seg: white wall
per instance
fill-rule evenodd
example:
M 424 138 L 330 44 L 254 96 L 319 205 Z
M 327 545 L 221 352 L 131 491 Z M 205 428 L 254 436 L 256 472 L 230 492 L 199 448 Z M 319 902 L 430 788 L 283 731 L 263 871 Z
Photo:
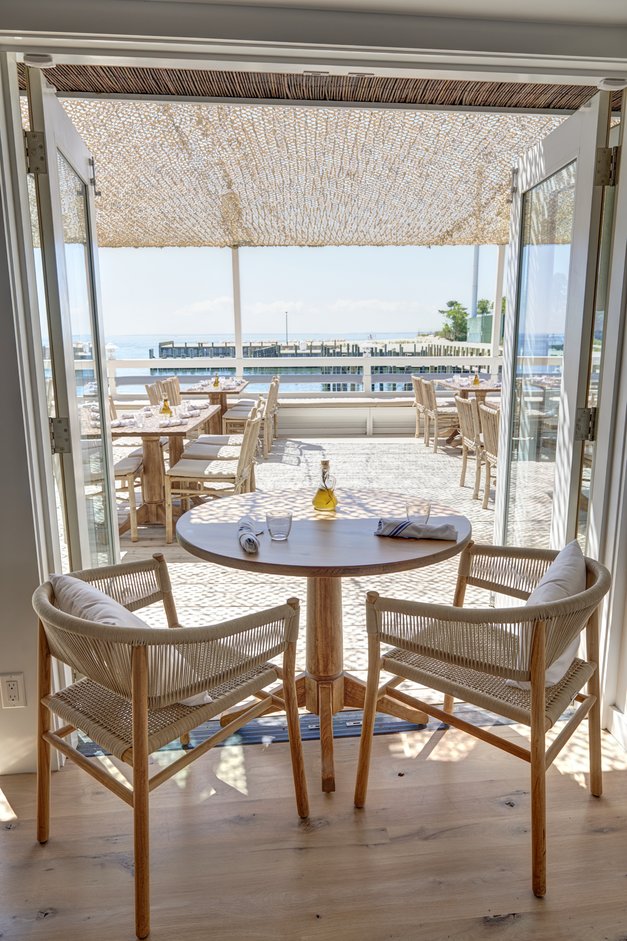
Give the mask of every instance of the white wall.
M 28 473 L 26 431 L 20 399 L 20 380 L 13 314 L 14 302 L 6 240 L 6 205 L 3 192 L 0 229 L 0 399 L 2 430 L 2 445 L 0 453 L 0 673 L 23 672 L 25 677 L 27 707 L 22 709 L 0 709 L 0 773 L 32 771 L 34 767 L 36 725 L 37 720 L 36 694 L 37 624 L 31 605 L 31 593 L 39 583 L 37 539 Z
M 54 0 L 2 0 L 1 38 L 12 47 L 71 48 L 63 34 L 74 34 L 74 48 L 80 48 L 83 35 L 99 39 L 81 47 L 92 56 L 97 49 L 118 50 L 125 62 L 136 53 L 120 43 L 121 36 L 135 37 L 137 49 L 176 50 L 199 60 L 212 52 L 213 63 L 205 62 L 206 67 L 225 67 L 250 55 L 250 67 L 269 67 L 270 62 L 303 63 L 309 68 L 333 60 L 355 65 L 362 58 L 366 66 L 418 71 L 433 70 L 434 76 L 452 63 L 476 75 L 484 68 L 498 69 L 502 74 L 517 74 L 520 80 L 549 78 L 548 72 L 594 83 L 599 76 L 624 72 L 627 61 L 627 26 L 571 23 L 558 11 L 553 22 L 528 22 L 485 18 L 406 15 L 297 8 L 299 0 L 291 7 L 254 6 L 161 0 Z M 387 50 L 375 60 L 368 55 L 371 50 Z

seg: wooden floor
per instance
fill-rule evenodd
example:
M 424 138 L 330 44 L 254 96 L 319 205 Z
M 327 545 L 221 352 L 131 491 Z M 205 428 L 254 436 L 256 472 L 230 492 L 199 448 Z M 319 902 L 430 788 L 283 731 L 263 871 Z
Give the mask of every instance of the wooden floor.
M 152 795 L 152 941 L 439 941 L 501 938 L 516 941 L 624 941 L 627 934 L 627 758 L 609 737 L 604 737 L 605 796 L 597 801 L 586 792 L 586 731 L 580 731 L 548 775 L 548 896 L 538 901 L 530 891 L 529 799 L 528 766 L 453 730 L 376 737 L 369 799 L 365 811 L 354 811 L 352 801 L 358 738 L 337 743 L 338 791 L 324 796 L 318 789 L 318 742 L 304 743 L 312 811 L 308 823 L 297 820 L 291 788 L 287 744 L 216 749 Z M 4 941 L 119 941 L 133 938 L 133 911 L 131 810 L 72 766 L 53 775 L 53 822 L 50 842 L 42 848 L 34 841 L 34 776 L 25 775 L 0 778 L 4 798 L 0 836 L 0 935 Z M 511 726 L 503 734 L 517 738 L 522 732 Z

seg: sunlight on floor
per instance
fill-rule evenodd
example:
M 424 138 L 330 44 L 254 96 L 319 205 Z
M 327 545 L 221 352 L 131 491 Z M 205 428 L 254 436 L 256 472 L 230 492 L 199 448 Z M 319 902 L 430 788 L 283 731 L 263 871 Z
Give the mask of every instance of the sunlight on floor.
M 0 823 L 9 824 L 17 820 L 17 817 L 3 791 L 0 788 Z
M 215 773 L 216 777 L 228 786 L 236 790 L 240 793 L 246 796 L 248 795 L 248 785 L 245 766 L 244 746 L 224 746 L 220 751 L 220 758 L 218 766 Z

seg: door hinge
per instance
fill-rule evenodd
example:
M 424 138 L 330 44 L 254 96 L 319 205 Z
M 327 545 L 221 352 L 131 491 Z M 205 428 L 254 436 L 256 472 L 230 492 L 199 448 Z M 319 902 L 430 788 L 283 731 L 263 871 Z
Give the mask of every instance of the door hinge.
M 518 189 L 518 179 L 519 169 L 517 166 L 513 166 L 511 172 L 511 176 L 510 193 L 508 199 L 508 203 L 513 203 L 515 196 Z
M 594 186 L 615 186 L 616 184 L 619 153 L 619 146 L 597 148 L 596 156 Z
M 95 160 L 93 157 L 89 157 L 89 163 L 91 170 L 91 176 L 89 182 L 92 187 L 94 191 L 94 196 L 101 196 L 101 191 L 97 187 L 96 175 L 95 164 Z
M 52 453 L 55 454 L 71 452 L 71 443 L 69 418 L 49 418 L 49 425 Z
M 47 174 L 47 165 L 45 147 L 45 137 L 43 132 L 35 131 L 24 131 L 24 140 L 27 169 L 27 173 L 38 174 Z
M 575 436 L 575 440 L 580 441 L 596 441 L 597 407 L 589 408 L 585 407 L 576 409 Z

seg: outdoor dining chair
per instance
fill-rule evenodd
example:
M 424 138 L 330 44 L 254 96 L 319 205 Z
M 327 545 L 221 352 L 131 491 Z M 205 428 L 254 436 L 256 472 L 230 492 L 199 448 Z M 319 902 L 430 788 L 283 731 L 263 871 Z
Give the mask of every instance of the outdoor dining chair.
M 485 467 L 485 475 L 483 508 L 487 510 L 491 486 L 492 468 L 496 469 L 498 461 L 500 409 L 492 408 L 483 404 L 479 404 L 479 413 L 483 439 L 483 460 Z
M 538 897 L 546 892 L 546 772 L 584 718 L 588 716 L 590 791 L 597 798 L 602 792 L 598 618 L 599 605 L 610 586 L 610 573 L 599 563 L 583 556 L 576 541 L 561 551 L 468 544 L 461 556 L 453 606 L 412 602 L 380 597 L 376 592 L 369 592 L 366 607 L 368 639 L 368 675 L 354 805 L 365 805 L 375 715 L 379 698 L 385 696 L 419 709 L 443 723 L 451 725 L 530 763 L 531 785 L 532 887 Z M 490 731 L 482 724 L 472 724 L 453 713 L 454 697 L 508 721 L 530 726 L 530 747 Z M 462 608 L 467 585 L 525 601 L 526 605 L 511 607 Z M 443 709 L 394 688 L 405 679 L 444 693 Z M 545 735 L 573 702 L 576 708 L 547 748 Z M 576 657 L 580 632 L 586 631 L 586 659 Z M 392 677 L 380 685 L 380 670 Z M 392 646 L 382 652 L 381 644 Z
M 152 559 L 53 576 L 36 590 L 32 602 L 39 621 L 37 840 L 45 844 L 49 839 L 51 746 L 61 752 L 132 808 L 134 843 L 135 929 L 138 938 L 145 938 L 150 930 L 149 800 L 151 792 L 251 720 L 270 711 L 279 700 L 286 712 L 298 816 L 308 817 L 308 801 L 296 700 L 295 658 L 300 606 L 294 597 L 281 605 L 207 627 L 182 628 L 179 624 L 167 566 L 162 554 L 155 554 Z M 207 739 L 149 776 L 149 755 L 252 696 L 258 697 Z M 98 760 L 88 758 L 67 740 L 78 729 L 114 759 L 108 761 L 111 772 Z M 131 612 L 161 601 L 169 628 L 153 629 Z M 52 691 L 53 656 L 80 677 L 64 689 Z M 132 768 L 132 786 L 114 765 L 115 759 Z M 219 862 L 207 838 L 206 847 L 208 871 Z M 176 875 L 172 870 L 160 891 L 177 891 L 173 885 Z M 263 692 L 280 678 L 282 685 L 270 695 Z M 282 654 L 282 668 L 269 662 Z M 54 728 L 55 716 L 62 725 Z
M 415 423 L 415 437 L 420 437 L 421 429 L 421 418 L 423 421 L 424 426 L 424 418 L 425 406 L 423 401 L 422 384 L 422 380 L 420 376 L 411 376 L 414 395 L 413 405 L 416 410 Z
M 437 453 L 438 445 L 438 439 L 442 430 L 450 432 L 458 427 L 458 415 L 455 407 L 438 405 L 435 389 L 435 382 L 428 380 L 421 380 L 424 409 L 424 420 L 425 424 L 424 443 L 428 448 L 431 438 L 431 430 L 433 430 L 433 451 Z
M 463 398 L 456 395 L 455 402 L 458 415 L 462 450 L 462 464 L 460 480 L 460 488 L 465 486 L 468 457 L 469 451 L 475 454 L 475 479 L 473 493 L 473 499 L 478 499 L 479 493 L 483 455 L 483 446 L 480 427 L 478 406 L 475 398 Z
M 243 441 L 238 458 L 233 460 L 197 459 L 182 458 L 165 472 L 165 512 L 166 544 L 173 542 L 173 508 L 172 497 L 178 494 L 182 500 L 203 497 L 218 498 L 234 494 L 251 492 L 254 488 L 254 472 L 255 454 L 261 419 L 259 415 L 247 422 Z

